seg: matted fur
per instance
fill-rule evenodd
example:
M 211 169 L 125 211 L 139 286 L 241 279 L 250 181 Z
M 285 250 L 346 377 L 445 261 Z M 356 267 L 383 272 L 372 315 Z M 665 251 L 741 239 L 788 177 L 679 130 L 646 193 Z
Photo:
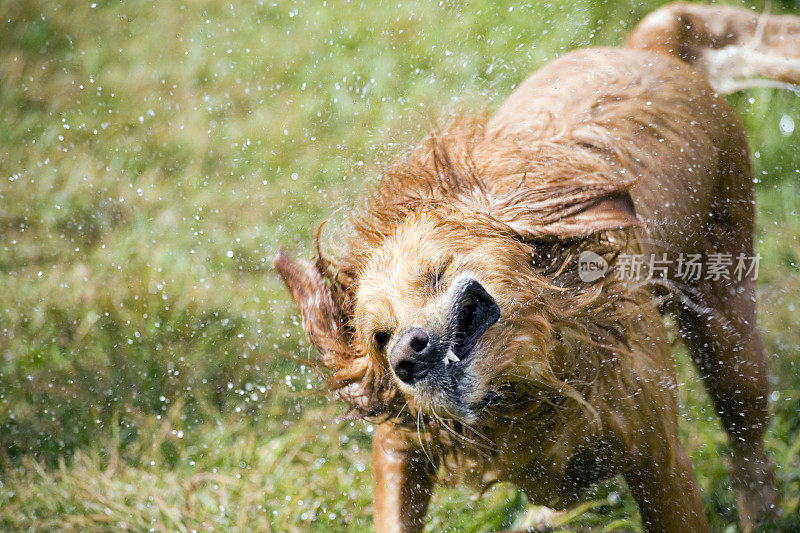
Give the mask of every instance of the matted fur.
M 387 169 L 374 192 L 352 211 L 349 236 L 341 254 L 325 259 L 318 250 L 312 263 L 299 265 L 280 252 L 275 264 L 299 306 L 308 338 L 321 352 L 331 388 L 350 405 L 353 414 L 378 422 L 373 451 L 376 526 L 381 530 L 420 529 L 436 472 L 443 481 L 469 481 L 482 488 L 500 479 L 517 483 L 534 503 L 566 507 L 593 481 L 622 473 L 638 502 L 646 528 L 655 531 L 705 531 L 702 502 L 677 433 L 677 407 L 670 351 L 653 292 L 643 283 L 620 279 L 613 271 L 620 252 L 752 255 L 752 178 L 742 126 L 730 108 L 706 80 L 708 50 L 750 53 L 747 42 L 759 34 L 743 10 L 676 4 L 649 16 L 633 34 L 629 46 L 646 50 L 597 48 L 574 51 L 543 67 L 522 84 L 495 113 L 455 118 L 427 136 L 410 155 Z M 775 498 L 772 470 L 762 439 L 767 420 L 765 364 L 754 321 L 753 280 L 703 279 L 682 287 L 684 297 L 674 309 L 683 337 L 696 360 L 732 442 L 734 482 L 741 525 L 746 530 L 773 513 Z M 466 361 L 413 387 L 401 381 L 389 362 L 392 345 L 378 342 L 414 330 L 441 332 L 461 320 L 459 279 L 482 286 L 499 310 L 499 321 L 488 325 Z M 790 81 L 797 57 L 785 57 L 784 43 L 764 39 L 758 49 L 781 73 L 755 68 L 752 73 Z M 580 279 L 577 258 L 588 251 L 607 260 L 613 274 L 588 282 Z M 793 31 L 798 20 L 769 18 L 764 27 Z M 733 33 L 732 39 L 718 40 L 720 22 Z M 447 368 L 450 352 L 438 364 Z M 738 64 L 730 79 L 742 74 Z M 668 277 L 662 285 L 678 286 Z
M 527 331 L 525 339 L 507 339 L 509 348 L 497 370 L 508 373 L 498 385 L 505 400 L 486 409 L 477 428 L 406 410 L 381 355 L 370 352 L 352 313 L 340 312 L 336 328 L 347 333 L 337 342 L 322 348 L 326 365 L 333 370 L 332 385 L 357 415 L 390 420 L 404 431 L 416 432 L 420 423 L 426 449 L 446 462 L 448 476 L 465 469 L 482 471 L 498 445 L 493 426 L 505 427 L 511 419 L 526 426 L 543 426 L 530 437 L 562 430 L 559 426 L 569 419 L 572 432 L 583 440 L 587 431 L 599 431 L 602 408 L 594 404 L 607 401 L 612 391 L 630 391 L 635 374 L 610 368 L 632 363 L 627 338 L 641 316 L 630 311 L 636 301 L 647 307 L 650 297 L 645 288 L 623 283 L 611 276 L 586 284 L 577 277 L 578 253 L 590 250 L 606 258 L 613 267 L 617 252 L 638 250 L 624 232 L 607 232 L 586 240 L 574 235 L 562 240 L 546 228 L 604 197 L 627 190 L 632 182 L 609 178 L 610 167 L 592 148 L 575 149 L 575 142 L 562 134 L 529 147 L 486 137 L 485 115 L 457 119 L 431 134 L 409 158 L 387 169 L 378 187 L 362 208 L 353 211 L 349 241 L 345 253 L 328 261 L 318 255 L 315 265 L 332 287 L 342 309 L 351 310 L 361 275 L 373 252 L 402 227 L 411 232 L 424 232 L 426 222 L 444 235 L 468 228 L 470 238 L 502 240 L 506 249 L 516 249 L 521 260 L 507 284 L 515 286 L 520 304 L 503 323 L 516 322 L 513 331 Z M 663 387 L 663 380 L 643 380 L 634 386 Z M 584 431 L 576 431 L 577 420 L 583 420 Z M 601 377 L 597 374 L 600 365 L 607 366 Z M 521 342 L 526 346 L 522 352 L 514 347 Z

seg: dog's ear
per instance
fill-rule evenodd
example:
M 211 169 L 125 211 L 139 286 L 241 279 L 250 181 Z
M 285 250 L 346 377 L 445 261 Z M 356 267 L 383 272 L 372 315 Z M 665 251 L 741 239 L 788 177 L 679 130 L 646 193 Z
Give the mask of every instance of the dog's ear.
M 322 355 L 322 363 L 330 372 L 327 377 L 329 387 L 350 406 L 352 413 L 362 416 L 376 412 L 381 400 L 374 393 L 374 387 L 367 377 L 370 373 L 371 365 L 368 357 L 357 353 L 352 346 L 352 337 L 349 326 L 346 297 L 346 290 L 331 270 L 330 264 L 318 254 L 313 262 L 295 262 L 283 250 L 279 251 L 273 263 L 300 311 L 304 331 L 308 340 Z
M 287 287 L 301 315 L 303 327 L 308 341 L 322 353 L 324 365 L 335 372 L 338 355 L 345 351 L 348 343 L 345 337 L 343 303 L 340 298 L 336 298 L 330 284 L 325 275 L 326 264 L 318 259 L 315 263 L 304 262 L 300 263 L 293 260 L 280 248 L 273 264 Z
M 514 195 L 513 201 L 507 202 L 497 210 L 497 218 L 507 224 L 524 240 L 576 239 L 587 237 L 602 231 L 628 228 L 641 225 L 628 190 L 618 188 L 610 190 L 606 187 L 574 188 L 556 185 L 523 192 L 518 190 Z
M 637 216 L 632 199 L 627 191 L 618 191 L 613 193 L 601 196 L 590 202 L 573 213 L 566 215 L 561 219 L 548 224 L 543 227 L 546 232 L 558 238 L 576 238 L 585 237 L 602 231 L 627 228 L 640 225 L 640 221 Z

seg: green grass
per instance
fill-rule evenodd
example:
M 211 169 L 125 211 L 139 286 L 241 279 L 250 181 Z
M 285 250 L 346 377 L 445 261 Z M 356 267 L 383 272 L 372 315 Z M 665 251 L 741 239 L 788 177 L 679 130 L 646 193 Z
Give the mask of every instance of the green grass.
M 444 2 L 204 2 L 8 1 L 0 5 L 0 530 L 209 530 L 321 531 L 371 528 L 370 426 L 340 419 L 343 409 L 314 393 L 321 383 L 315 373 L 294 360 L 308 355 L 295 312 L 269 265 L 279 243 L 304 256 L 317 222 L 332 217 L 328 248 L 335 251 L 343 210 L 392 158 L 450 110 L 494 108 L 536 66 L 576 46 L 618 43 L 637 20 L 660 1 Z M 800 241 L 800 96 L 761 90 L 731 97 L 750 134 L 758 176 L 758 249 L 762 255 L 759 319 L 772 371 L 774 419 L 767 440 L 778 467 L 786 529 L 800 528 Z M 676 353 L 681 381 L 682 428 L 714 531 L 732 530 L 735 518 L 725 456 L 727 444 L 696 375 L 680 349 Z M 499 485 L 477 500 L 467 490 L 438 490 L 430 510 L 430 531 L 481 531 L 529 524 L 536 512 L 512 486 Z M 637 512 L 624 486 L 614 480 L 593 490 L 582 507 L 560 518 L 563 529 L 638 530 Z M 784 114 L 798 126 L 788 137 L 777 127 Z M 791 2 L 772 2 L 772 11 L 791 11 Z

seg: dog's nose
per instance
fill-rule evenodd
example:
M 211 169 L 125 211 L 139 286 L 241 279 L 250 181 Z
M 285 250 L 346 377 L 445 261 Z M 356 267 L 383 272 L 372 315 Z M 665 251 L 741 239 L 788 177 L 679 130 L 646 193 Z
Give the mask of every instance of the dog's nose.
M 441 360 L 429 334 L 423 328 L 413 327 L 402 333 L 392 349 L 389 357 L 392 368 L 399 379 L 408 384 L 413 384 L 424 378 L 435 364 Z

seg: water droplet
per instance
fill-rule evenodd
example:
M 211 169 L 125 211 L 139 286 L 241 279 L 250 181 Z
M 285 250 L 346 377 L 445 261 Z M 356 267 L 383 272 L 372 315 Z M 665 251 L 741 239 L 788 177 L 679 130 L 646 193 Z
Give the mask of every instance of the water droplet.
M 779 126 L 781 133 L 785 136 L 790 136 L 794 132 L 795 124 L 793 118 L 787 114 L 783 114 L 779 122 Z

